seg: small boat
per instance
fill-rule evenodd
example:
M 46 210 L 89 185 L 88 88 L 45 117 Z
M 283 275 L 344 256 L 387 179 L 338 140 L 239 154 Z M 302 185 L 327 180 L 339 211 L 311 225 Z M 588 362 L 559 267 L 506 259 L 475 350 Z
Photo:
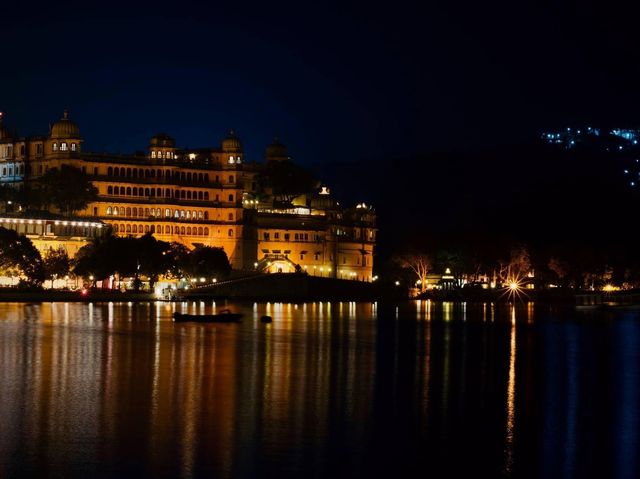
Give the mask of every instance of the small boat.
M 263 315 L 260 319 L 261 322 L 264 323 L 271 323 L 272 321 L 272 317 L 268 315 Z
M 174 322 L 190 322 L 213 323 L 234 323 L 239 322 L 243 315 L 240 313 L 234 313 L 227 309 L 217 314 L 187 314 L 176 312 L 173 315 Z

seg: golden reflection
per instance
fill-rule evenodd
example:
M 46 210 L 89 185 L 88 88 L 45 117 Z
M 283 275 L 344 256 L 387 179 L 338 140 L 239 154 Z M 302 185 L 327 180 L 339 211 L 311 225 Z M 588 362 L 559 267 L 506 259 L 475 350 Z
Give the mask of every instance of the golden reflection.
M 515 400 L 516 372 L 515 368 L 516 364 L 516 318 L 515 305 L 510 305 L 511 313 L 510 347 L 509 362 L 509 367 L 506 403 L 506 416 L 505 443 L 505 455 L 504 472 L 508 474 L 512 473 L 513 461 L 514 440 L 515 418 Z
M 531 301 L 527 303 L 527 323 L 529 324 L 533 324 L 534 320 L 534 302 Z
M 453 317 L 453 303 L 451 302 L 443 302 L 442 305 L 443 320 L 446 322 L 452 321 Z

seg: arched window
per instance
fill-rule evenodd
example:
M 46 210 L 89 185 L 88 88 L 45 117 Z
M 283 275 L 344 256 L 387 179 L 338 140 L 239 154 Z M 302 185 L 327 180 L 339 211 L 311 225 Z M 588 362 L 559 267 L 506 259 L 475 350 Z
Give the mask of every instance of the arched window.
M 144 211 L 142 207 L 138 208 L 138 215 L 141 217 L 143 217 L 144 213 Z
M 185 228 L 183 225 L 180 229 L 180 234 L 183 235 L 185 234 Z
M 150 191 L 150 195 L 151 197 L 155 197 L 156 190 L 154 189 L 156 188 L 151 188 Z
M 150 176 L 153 178 L 155 178 L 155 170 L 151 170 L 150 172 Z
M 148 197 L 150 196 L 150 193 L 149 188 L 145 188 L 145 196 Z
M 198 175 L 198 180 L 201 184 L 203 181 L 203 175 L 204 174 L 200 173 Z
M 168 208 L 166 208 L 165 211 L 165 217 L 171 217 L 171 210 Z
M 203 229 L 202 227 L 198 227 L 198 235 L 202 236 L 203 234 Z
M 134 224 L 132 228 L 132 232 L 135 233 L 139 232 L 138 231 L 137 225 Z
M 109 177 L 113 176 L 113 169 L 112 167 L 108 167 L 108 175 Z
M 196 219 L 196 212 L 194 209 L 192 212 L 192 218 L 195 219 Z
M 157 188 L 156 191 L 156 195 L 157 197 L 161 197 L 162 195 L 162 190 L 161 188 Z
M 191 199 L 192 198 L 192 194 L 191 191 L 187 191 L 187 199 Z
M 126 194 L 127 196 L 131 196 L 132 191 L 131 188 L 132 187 L 127 187 L 126 190 Z
M 129 177 L 133 176 L 132 175 L 132 173 L 131 168 L 127 168 L 126 172 L 126 176 Z
M 117 224 L 115 224 L 112 226 L 113 228 L 114 233 L 118 233 L 118 229 L 119 229 Z
M 112 209 L 109 205 L 109 207 L 107 207 L 106 214 L 107 215 L 111 215 L 112 213 Z
M 186 229 L 186 233 L 187 235 L 191 235 L 191 227 L 187 227 Z
M 177 210 L 175 210 L 174 215 L 175 218 L 179 218 L 179 211 Z
M 187 175 L 187 181 L 190 182 L 192 181 L 192 176 L 191 172 L 188 172 Z
M 228 215 L 228 219 L 229 221 L 233 221 L 234 219 L 234 215 L 233 213 L 229 213 Z
M 233 231 L 234 230 L 230 229 L 228 231 L 228 237 L 233 237 Z
M 229 194 L 228 199 L 229 202 L 233 202 L 234 201 L 234 197 L 233 194 Z
M 206 226 L 204 229 L 204 236 L 208 236 L 209 234 L 209 230 Z
M 145 208 L 144 213 L 144 215 L 148 217 L 149 215 L 150 217 L 150 212 L 149 208 Z
M 132 211 L 132 215 L 133 217 L 137 217 L 138 216 L 137 213 L 137 208 L 134 207 Z
M 131 216 L 131 209 L 132 208 L 128 207 L 126 209 L 126 216 L 129 217 Z
M 180 193 L 180 197 L 181 199 L 185 199 L 186 195 L 186 194 L 185 190 L 181 190 Z
M 107 190 L 107 194 L 110 195 L 114 194 L 113 193 L 113 188 L 112 186 L 108 186 Z
M 156 230 L 158 234 L 162 234 L 163 233 L 163 229 L 162 225 L 158 225 L 156 228 Z
M 204 214 L 204 219 L 207 220 L 209 219 L 209 216 L 208 211 L 205 211 Z
M 186 177 L 184 172 L 182 172 L 181 171 L 180 176 L 181 181 L 186 181 Z
M 171 196 L 171 190 L 167 188 L 165 190 L 165 197 L 170 198 Z
M 53 143 L 52 146 L 52 151 L 55 151 L 53 152 L 57 151 L 58 147 L 57 143 Z
M 125 216 L 125 209 L 124 207 L 120 207 L 119 209 L 119 213 L 121 216 Z
M 133 178 L 137 178 L 138 176 L 138 172 L 136 168 L 135 167 L 132 171 L 132 174 Z
M 180 198 L 180 191 L 176 189 L 174 192 L 174 198 Z
M 138 196 L 138 189 L 137 187 L 133 187 L 132 192 L 133 196 Z
M 127 233 L 131 233 L 131 226 L 132 225 L 128 224 L 126 226 L 126 231 Z
M 191 215 L 189 210 L 187 210 L 186 213 L 186 219 L 190 219 Z
M 203 193 L 202 191 L 198 191 L 198 200 L 203 200 Z
M 144 229 L 145 234 L 149 232 L 149 227 L 150 226 L 146 225 L 145 224 Z
M 122 196 L 126 195 L 125 194 L 125 187 L 120 187 L 119 190 L 119 194 Z

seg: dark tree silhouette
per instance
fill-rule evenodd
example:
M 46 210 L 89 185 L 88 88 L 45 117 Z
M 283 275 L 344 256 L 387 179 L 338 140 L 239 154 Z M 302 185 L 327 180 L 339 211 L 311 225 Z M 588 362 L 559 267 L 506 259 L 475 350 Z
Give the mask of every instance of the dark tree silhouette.
M 40 254 L 31 241 L 25 235 L 20 235 L 15 231 L 0 227 L 0 271 L 6 274 L 13 275 L 24 275 L 27 279 L 26 283 L 29 285 L 40 286 L 44 279 L 44 272 L 42 259 Z
M 96 199 L 98 191 L 83 171 L 75 167 L 68 165 L 62 165 L 60 169 L 56 168 L 49 169 L 40 180 L 41 189 L 48 199 L 49 203 L 59 209 L 62 214 L 69 216 L 75 212 L 84 209 L 88 204 Z

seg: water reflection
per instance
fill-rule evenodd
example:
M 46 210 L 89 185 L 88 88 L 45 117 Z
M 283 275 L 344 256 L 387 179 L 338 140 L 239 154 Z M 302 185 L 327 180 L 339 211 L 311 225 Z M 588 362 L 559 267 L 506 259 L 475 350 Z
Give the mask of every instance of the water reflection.
M 510 306 L 419 301 L 398 305 L 370 303 L 256 303 L 230 305 L 223 302 L 199 301 L 194 303 L 0 304 L 0 476 L 121 476 L 187 477 L 209 475 L 220 477 L 300 477 L 453 475 L 574 477 L 593 472 L 603 476 L 636 477 L 638 473 L 639 329 L 637 313 L 629 312 L 613 317 L 584 317 L 527 303 Z M 174 324 L 170 319 L 173 311 L 210 312 L 230 307 L 245 312 L 244 322 L 236 325 Z M 266 326 L 258 320 L 265 313 L 275 320 Z

